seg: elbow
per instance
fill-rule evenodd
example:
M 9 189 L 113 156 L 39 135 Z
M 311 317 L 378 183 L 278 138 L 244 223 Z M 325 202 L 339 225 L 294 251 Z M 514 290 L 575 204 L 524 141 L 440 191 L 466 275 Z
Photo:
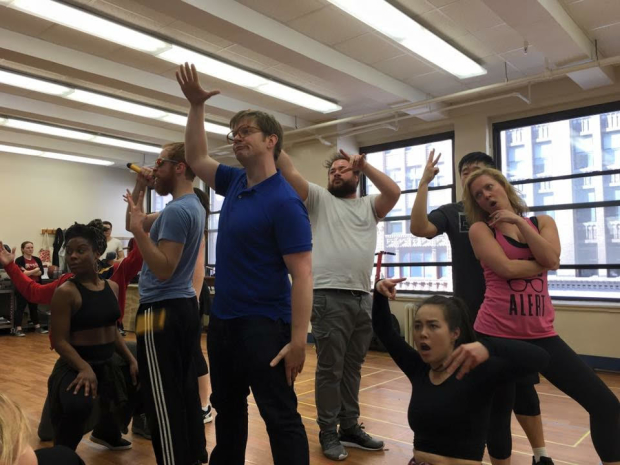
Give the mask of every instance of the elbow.
M 559 269 L 560 262 L 559 257 L 553 257 L 545 261 L 545 263 L 541 263 L 541 266 L 550 270 L 555 270 Z

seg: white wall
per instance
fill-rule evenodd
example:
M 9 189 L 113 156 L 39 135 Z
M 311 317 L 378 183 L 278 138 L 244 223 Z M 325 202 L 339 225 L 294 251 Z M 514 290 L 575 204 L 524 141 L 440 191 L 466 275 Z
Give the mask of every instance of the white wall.
M 126 189 L 134 187 L 135 175 L 127 170 L 20 155 L 12 155 L 0 154 L 1 191 L 0 216 L 0 239 L 12 247 L 18 247 L 18 256 L 20 243 L 27 240 L 34 242 L 36 252 L 41 248 L 41 228 L 66 228 L 75 222 L 85 223 L 97 217 L 113 223 L 113 234 L 120 236 L 129 236 L 124 226 L 126 205 L 122 197 Z

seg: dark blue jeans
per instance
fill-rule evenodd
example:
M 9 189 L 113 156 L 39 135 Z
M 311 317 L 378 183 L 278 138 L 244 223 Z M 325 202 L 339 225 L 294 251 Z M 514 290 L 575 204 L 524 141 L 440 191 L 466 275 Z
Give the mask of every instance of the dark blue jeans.
M 251 389 L 261 415 L 266 424 L 275 465 L 309 465 L 308 441 L 301 417 L 297 411 L 297 399 L 293 388 L 286 383 L 284 361 L 271 369 L 270 362 L 290 340 L 290 324 L 261 317 L 241 318 L 226 320 L 216 318 L 212 315 L 209 323 L 207 339 L 212 389 L 211 402 L 217 413 L 215 421 L 216 431 L 216 445 L 211 454 L 210 465 L 244 465 L 248 433 L 248 407 L 247 398 Z

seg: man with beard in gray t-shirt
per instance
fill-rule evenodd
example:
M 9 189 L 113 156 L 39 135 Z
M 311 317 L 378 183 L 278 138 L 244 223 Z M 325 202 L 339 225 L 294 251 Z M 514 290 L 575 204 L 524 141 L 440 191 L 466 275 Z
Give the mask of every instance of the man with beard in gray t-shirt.
M 372 335 L 370 281 L 376 244 L 377 222 L 388 214 L 399 199 L 400 189 L 392 179 L 367 163 L 364 155 L 349 155 L 342 150 L 324 164 L 328 171 L 328 189 L 306 181 L 295 168 L 289 156 L 282 150 L 276 166 L 306 204 L 312 226 L 313 243 L 313 298 L 312 329 L 317 351 L 317 364 L 315 386 L 315 396 L 320 433 L 319 438 L 324 455 L 333 460 L 344 460 L 348 454 L 344 446 L 360 448 L 366 450 L 383 450 L 383 441 L 375 440 L 363 430 L 358 421 L 360 415 L 358 398 L 362 366 Z M 379 189 L 379 194 L 359 198 L 357 193 L 361 172 Z

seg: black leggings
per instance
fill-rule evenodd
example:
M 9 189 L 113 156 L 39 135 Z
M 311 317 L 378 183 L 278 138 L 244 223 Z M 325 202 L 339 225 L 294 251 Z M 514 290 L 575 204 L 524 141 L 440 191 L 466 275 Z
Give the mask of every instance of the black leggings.
M 26 305 L 28 306 L 31 320 L 34 325 L 39 325 L 38 312 L 38 305 L 35 303 L 31 303 L 26 300 L 19 292 L 15 292 L 16 304 L 14 314 L 14 327 L 22 327 L 22 323 L 24 311 Z
M 541 373 L 549 382 L 579 403 L 590 415 L 590 428 L 594 446 L 601 460 L 607 462 L 620 461 L 620 401 L 594 372 L 558 335 L 553 337 L 526 341 L 540 347 L 549 353 L 550 361 L 546 369 Z M 493 458 L 502 459 L 510 458 L 511 448 L 510 414 L 515 404 L 515 382 L 497 389 L 494 397 L 487 440 L 489 453 Z

